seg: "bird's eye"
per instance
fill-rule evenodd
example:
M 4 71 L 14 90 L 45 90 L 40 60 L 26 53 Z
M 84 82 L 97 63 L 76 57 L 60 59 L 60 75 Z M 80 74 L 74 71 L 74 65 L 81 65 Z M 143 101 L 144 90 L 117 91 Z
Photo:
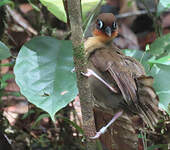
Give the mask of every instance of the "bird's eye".
M 97 20 L 97 25 L 99 29 L 102 29 L 103 27 L 103 22 L 101 20 Z
M 116 29 L 117 27 L 117 23 L 115 22 L 114 21 L 112 25 L 113 29 Z

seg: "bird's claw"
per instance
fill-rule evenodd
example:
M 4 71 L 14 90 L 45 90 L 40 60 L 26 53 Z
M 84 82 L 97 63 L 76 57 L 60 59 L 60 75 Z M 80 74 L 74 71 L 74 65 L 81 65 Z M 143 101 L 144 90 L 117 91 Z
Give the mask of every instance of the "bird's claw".
M 91 69 L 87 69 L 87 73 L 81 72 L 81 74 L 87 77 L 89 77 L 94 74 L 92 73 Z
M 119 118 L 123 113 L 123 111 L 118 111 L 120 112 L 116 113 L 114 117 L 110 120 L 108 124 L 100 129 L 99 132 L 98 131 L 94 137 L 90 137 L 90 139 L 96 139 L 100 137 L 100 136 L 106 132 L 108 127 L 111 126 L 112 123 L 116 121 L 115 120 Z
M 95 136 L 89 138 L 92 139 L 97 139 L 103 134 L 107 131 L 107 127 L 105 126 L 103 127 L 97 132 Z
M 70 71 L 73 73 L 75 72 L 75 67 Z

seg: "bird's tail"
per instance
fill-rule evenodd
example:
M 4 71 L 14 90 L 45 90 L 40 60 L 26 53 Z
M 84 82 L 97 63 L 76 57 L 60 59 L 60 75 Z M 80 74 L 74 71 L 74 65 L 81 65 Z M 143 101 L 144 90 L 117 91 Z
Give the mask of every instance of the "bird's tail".
M 155 91 L 152 87 L 153 83 L 153 78 L 149 76 L 150 77 L 143 76 L 137 79 L 138 90 L 139 100 L 139 106 L 138 111 L 139 109 L 139 115 L 146 124 L 153 130 L 154 130 L 154 128 L 158 122 L 160 115 L 159 117 L 158 109 L 158 105 L 159 99 Z

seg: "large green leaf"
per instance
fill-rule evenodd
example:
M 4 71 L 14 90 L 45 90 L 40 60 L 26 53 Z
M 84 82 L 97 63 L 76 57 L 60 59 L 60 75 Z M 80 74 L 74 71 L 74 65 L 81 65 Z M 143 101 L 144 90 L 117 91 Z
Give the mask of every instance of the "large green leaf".
M 64 22 L 66 23 L 67 21 L 67 19 L 65 11 L 62 0 L 40 0 L 41 3 L 45 6 L 46 6 L 49 11 L 59 19 Z M 96 6 L 100 0 L 83 0 L 81 1 L 82 3 L 83 19 L 85 18 L 88 12 L 92 10 L 92 9 L 96 7 Z
M 169 65 L 155 64 L 154 64 L 149 74 L 154 77 L 154 88 L 156 91 L 159 97 L 160 101 L 160 107 L 167 111 L 170 115 L 170 111 L 168 107 L 170 104 L 170 67 Z
M 149 51 L 152 55 L 157 56 L 161 55 L 162 54 L 166 54 L 164 53 L 169 54 L 170 52 L 170 34 L 167 34 L 163 36 L 159 38 L 158 38 L 150 45 L 150 49 Z
M 45 37 L 38 37 L 34 38 L 25 44 L 21 49 L 17 58 L 16 63 L 14 68 L 14 72 L 16 77 L 16 81 L 20 88 L 21 92 L 30 102 L 34 104 L 38 107 L 48 112 L 54 121 L 54 116 L 56 112 L 67 105 L 70 101 L 74 99 L 78 92 L 77 88 L 76 83 L 75 73 L 70 72 L 74 67 L 73 63 L 72 52 L 72 45 L 70 41 L 57 40 L 51 37 L 43 36 Z
M 0 41 L 0 60 L 5 59 L 11 56 L 9 49 L 5 44 Z

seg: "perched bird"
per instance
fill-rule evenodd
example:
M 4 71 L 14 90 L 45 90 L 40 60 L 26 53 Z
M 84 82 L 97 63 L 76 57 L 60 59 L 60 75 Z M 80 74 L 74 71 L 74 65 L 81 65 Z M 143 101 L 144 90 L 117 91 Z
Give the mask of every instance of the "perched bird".
M 90 37 L 86 40 L 85 45 L 86 54 L 88 58 L 88 66 L 87 73 L 81 73 L 88 77 L 90 85 L 93 95 L 95 99 L 95 105 L 105 111 L 110 112 L 115 115 L 108 125 L 107 125 L 98 132 L 94 138 L 98 138 L 101 134 L 105 132 L 106 128 L 120 116 L 124 113 L 132 115 L 137 115 L 141 117 L 144 122 L 153 130 L 158 121 L 157 110 L 158 112 L 158 97 L 152 87 L 153 82 L 153 78 L 150 76 L 146 76 L 145 71 L 141 64 L 133 58 L 126 56 L 114 45 L 112 41 L 118 34 L 118 27 L 115 16 L 110 13 L 104 13 L 99 15 L 96 21 L 95 26 L 93 32 L 93 37 Z

